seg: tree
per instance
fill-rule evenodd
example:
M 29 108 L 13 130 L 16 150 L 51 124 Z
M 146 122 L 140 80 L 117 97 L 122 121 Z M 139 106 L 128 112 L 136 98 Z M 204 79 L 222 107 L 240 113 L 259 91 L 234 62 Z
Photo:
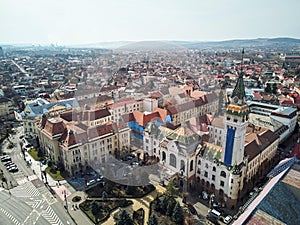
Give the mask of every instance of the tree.
M 92 204 L 91 211 L 95 218 L 97 218 L 100 210 L 98 205 L 96 201 L 93 201 Z
M 133 219 L 130 217 L 126 210 L 122 210 L 119 214 L 116 220 L 116 225 L 134 225 Z
M 177 202 L 173 210 L 172 218 L 174 222 L 175 220 L 176 224 L 183 224 L 184 216 L 184 214 L 182 209 L 178 202 Z
M 171 179 L 168 184 L 166 188 L 166 195 L 169 196 L 176 196 L 178 194 L 178 190 L 175 186 L 175 183 L 173 179 Z
M 106 201 L 108 197 L 108 196 L 107 192 L 103 191 L 102 193 L 102 197 L 104 201 Z
M 160 203 L 160 212 L 165 215 L 167 211 L 168 204 L 168 200 L 166 196 L 164 195 L 162 198 L 161 202 Z
M 158 225 L 158 221 L 156 216 L 152 213 L 149 218 L 148 223 L 147 221 L 147 225 Z
M 156 211 L 160 211 L 160 206 L 161 202 L 159 197 L 157 197 L 154 202 L 153 205 L 153 209 Z

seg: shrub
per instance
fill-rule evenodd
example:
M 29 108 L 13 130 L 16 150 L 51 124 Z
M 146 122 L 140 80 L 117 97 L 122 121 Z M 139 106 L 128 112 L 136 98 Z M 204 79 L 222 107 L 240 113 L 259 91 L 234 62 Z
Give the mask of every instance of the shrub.
M 81 198 L 80 196 L 77 196 L 73 197 L 72 201 L 74 202 L 78 202 L 82 199 Z

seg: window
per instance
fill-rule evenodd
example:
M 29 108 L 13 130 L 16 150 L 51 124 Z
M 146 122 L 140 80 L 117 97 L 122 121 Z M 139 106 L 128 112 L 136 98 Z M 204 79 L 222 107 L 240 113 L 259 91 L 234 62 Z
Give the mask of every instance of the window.
M 224 177 L 225 179 L 226 177 L 226 173 L 223 171 L 221 171 L 220 176 Z
M 205 167 L 208 168 L 208 163 L 207 164 L 206 162 Z
M 194 168 L 193 163 L 193 159 L 190 163 L 190 172 L 193 171 L 193 166 Z
M 208 173 L 209 172 L 205 171 L 204 176 L 207 177 L 208 177 Z
M 220 181 L 220 186 L 224 187 L 224 181 Z
M 201 165 L 201 160 L 199 158 L 198 163 L 198 165 Z
M 212 175 L 212 180 L 215 181 L 215 175 Z
M 233 179 L 231 179 L 231 183 L 233 183 Z
M 170 165 L 176 168 L 176 156 L 174 154 L 170 154 Z
M 146 143 L 149 143 L 149 139 L 145 138 L 147 139 L 145 139 Z
M 216 167 L 214 165 L 213 169 L 214 173 L 216 171 Z
M 181 160 L 180 163 L 180 168 L 184 173 L 185 171 L 185 164 L 184 160 Z

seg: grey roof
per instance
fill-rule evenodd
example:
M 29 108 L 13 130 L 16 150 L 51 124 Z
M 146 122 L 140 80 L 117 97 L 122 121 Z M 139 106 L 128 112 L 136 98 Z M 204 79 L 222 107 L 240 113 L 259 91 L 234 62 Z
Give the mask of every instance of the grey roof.
M 36 116 L 40 116 L 49 111 L 49 109 L 55 106 L 64 106 L 71 109 L 72 108 L 80 107 L 76 99 L 74 98 L 63 100 L 51 103 L 47 101 L 44 99 L 39 98 L 34 101 L 30 103 L 26 106 L 25 111 L 29 110 L 30 113 L 24 112 L 23 114 L 23 112 L 20 114 L 34 117 Z

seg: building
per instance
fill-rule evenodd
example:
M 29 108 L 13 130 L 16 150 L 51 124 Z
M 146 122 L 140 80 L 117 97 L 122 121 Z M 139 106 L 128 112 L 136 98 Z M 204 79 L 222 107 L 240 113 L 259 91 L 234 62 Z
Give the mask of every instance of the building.
M 4 97 L 0 97 L 0 117 L 4 119 L 4 120 L 8 120 L 13 119 L 15 118 L 14 111 L 13 103 L 11 99 Z
M 26 105 L 24 110 L 20 113 L 16 113 L 16 118 L 23 123 L 25 137 L 26 136 L 30 138 L 36 138 L 38 134 L 38 132 L 36 128 L 40 121 L 43 114 L 48 114 L 52 116 L 59 113 L 79 107 L 78 103 L 75 98 L 65 100 L 61 100 L 56 102 L 51 103 L 44 99 L 40 98 L 39 98 L 27 104 Z
M 180 187 L 189 189 L 194 188 L 200 192 L 205 191 L 210 194 L 214 194 L 217 201 L 232 209 L 236 207 L 238 203 L 260 178 L 262 178 L 274 164 L 274 159 L 279 141 L 279 136 L 272 131 L 267 129 L 250 129 L 253 127 L 249 122 L 250 108 L 247 103 L 242 74 L 238 76 L 237 82 L 230 99 L 230 103 L 227 107 L 224 117 L 218 117 L 210 123 L 209 128 L 211 143 L 201 140 L 200 136 L 185 123 L 176 129 L 172 130 L 163 126 L 158 126 L 154 123 L 150 123 L 146 128 L 144 134 L 144 150 L 146 157 L 154 157 L 163 166 L 172 172 L 177 178 Z
M 269 104 L 253 101 L 247 101 L 248 106 L 249 104 L 250 112 L 249 119 L 250 123 L 256 126 L 265 128 L 270 130 L 274 132 L 280 136 L 280 144 L 289 136 L 294 132 L 297 121 L 297 109 L 295 108 Z
M 80 121 L 73 121 L 69 113 L 63 113 L 59 116 L 47 118 L 44 114 L 39 125 L 39 138 L 41 147 L 55 165 L 62 167 L 71 175 L 78 174 L 94 165 L 105 163 L 108 159 L 109 154 L 117 157 L 128 150 L 130 145 L 130 129 L 123 123 L 116 123 L 109 121 L 99 123 L 95 122 L 100 119 L 100 117 L 92 116 L 96 120 L 87 120 L 89 121 L 88 125 Z M 103 114 L 102 119 L 107 118 L 107 115 Z M 94 114 L 99 114 L 95 110 Z M 83 111 L 81 115 L 86 115 Z

